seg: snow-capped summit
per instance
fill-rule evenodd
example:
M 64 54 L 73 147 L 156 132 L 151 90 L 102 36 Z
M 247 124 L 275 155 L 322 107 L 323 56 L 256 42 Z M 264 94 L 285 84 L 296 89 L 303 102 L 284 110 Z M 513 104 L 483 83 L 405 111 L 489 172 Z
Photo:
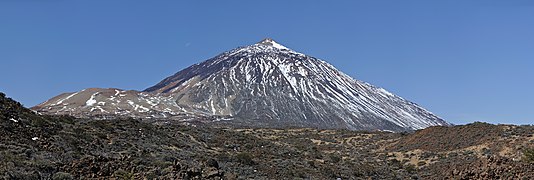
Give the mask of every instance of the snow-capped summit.
M 416 104 L 399 97 L 383 89 L 352 78 L 326 62 L 291 50 L 268 38 L 258 43 L 228 51 L 203 62 L 184 69 L 141 92 L 115 89 L 87 89 L 79 92 L 63 94 L 37 106 L 33 109 L 52 114 L 69 114 L 80 117 L 93 116 L 132 116 L 146 118 L 189 120 L 201 117 L 230 125 L 256 127 L 296 127 L 339 128 L 357 130 L 373 130 L 400 131 L 420 129 L 431 126 L 448 125 L 448 123 Z
M 288 50 L 290 49 L 278 43 L 272 39 L 270 38 L 266 38 L 256 44 L 271 46 L 279 49 L 284 49 Z

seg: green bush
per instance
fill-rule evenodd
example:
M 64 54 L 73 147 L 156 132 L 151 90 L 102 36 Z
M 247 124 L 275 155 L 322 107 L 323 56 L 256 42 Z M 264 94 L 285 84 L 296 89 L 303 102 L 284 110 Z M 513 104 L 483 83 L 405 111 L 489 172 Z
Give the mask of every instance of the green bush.
M 239 162 L 246 165 L 253 165 L 256 163 L 253 160 L 253 158 L 251 154 L 250 153 L 242 152 L 243 153 L 238 153 L 236 156 L 236 157 L 238 161 Z
M 416 172 L 417 169 L 416 169 L 415 165 L 411 164 L 408 164 L 404 166 L 404 168 L 408 173 L 412 173 Z
M 72 180 L 74 179 L 72 175 L 68 173 L 62 172 L 57 172 L 59 173 L 55 173 L 52 177 L 53 180 Z
M 524 154 L 524 159 L 528 162 L 534 163 L 534 149 L 528 149 L 523 152 Z
M 115 171 L 113 175 L 113 176 L 117 178 L 126 180 L 135 179 L 134 174 L 130 172 L 125 171 L 121 169 L 120 169 L 116 171 Z
M 31 125 L 34 127 L 43 127 L 48 126 L 49 123 L 45 120 L 41 118 L 36 118 L 31 120 Z
M 337 163 L 341 161 L 342 159 L 342 157 L 340 155 L 336 154 L 330 154 L 329 157 L 332 163 Z

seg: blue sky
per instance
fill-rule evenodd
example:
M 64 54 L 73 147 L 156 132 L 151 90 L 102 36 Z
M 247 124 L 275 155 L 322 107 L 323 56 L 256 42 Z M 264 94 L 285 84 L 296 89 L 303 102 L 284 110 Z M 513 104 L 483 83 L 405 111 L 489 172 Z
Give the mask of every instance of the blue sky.
M 533 124 L 534 117 L 534 2 L 527 0 L 494 1 L 490 0 L 404 1 L 295 1 L 174 1 L 94 0 L 89 1 L 69 0 L 0 0 L 0 91 L 30 107 L 63 92 L 72 92 L 91 87 L 112 87 L 141 90 L 155 84 L 164 78 L 188 66 L 205 60 L 227 50 L 257 42 L 266 37 L 270 37 L 290 48 L 325 60 L 353 77 L 381 87 L 421 105 L 450 122 L 460 124 L 478 121 L 497 123 Z

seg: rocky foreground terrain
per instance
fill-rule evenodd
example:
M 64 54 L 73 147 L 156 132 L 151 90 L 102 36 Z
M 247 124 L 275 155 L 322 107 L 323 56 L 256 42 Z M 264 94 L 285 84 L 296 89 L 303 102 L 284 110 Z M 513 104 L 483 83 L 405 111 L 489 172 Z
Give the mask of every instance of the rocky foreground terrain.
M 432 127 L 410 133 L 367 132 L 361 131 L 305 129 L 235 129 L 192 122 L 152 121 L 133 119 L 98 120 L 78 119 L 68 116 L 47 116 L 39 115 L 23 107 L 18 103 L 0 94 L 0 178 L 7 179 L 206 179 L 389 179 L 534 179 L 534 126 L 495 125 L 480 123 L 449 127 Z

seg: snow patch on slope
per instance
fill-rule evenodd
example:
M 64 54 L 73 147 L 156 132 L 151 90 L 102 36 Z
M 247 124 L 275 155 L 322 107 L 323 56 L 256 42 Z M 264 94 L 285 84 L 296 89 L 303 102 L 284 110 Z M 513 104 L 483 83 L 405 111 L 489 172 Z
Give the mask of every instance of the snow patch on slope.
M 54 104 L 52 105 L 58 105 L 63 104 L 63 102 L 71 98 L 79 93 L 80 92 L 77 92 L 73 93 L 70 95 L 58 101 Z
M 97 92 L 98 93 L 94 93 L 90 98 L 90 99 L 86 101 L 86 106 L 92 106 L 97 103 L 96 98 L 95 100 L 96 95 L 100 94 Z

